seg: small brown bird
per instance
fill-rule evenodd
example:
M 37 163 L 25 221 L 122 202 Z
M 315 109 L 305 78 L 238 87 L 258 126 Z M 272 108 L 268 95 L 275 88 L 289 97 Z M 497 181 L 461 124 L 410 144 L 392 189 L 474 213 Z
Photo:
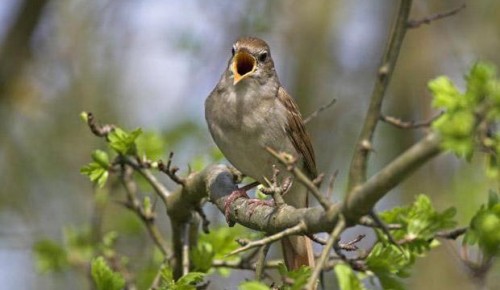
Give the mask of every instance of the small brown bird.
M 306 172 L 311 179 L 317 176 L 314 153 L 300 113 L 295 102 L 280 84 L 274 66 L 269 47 L 266 42 L 258 38 L 247 37 L 238 39 L 232 47 L 232 54 L 227 67 L 220 80 L 205 102 L 205 116 L 213 139 L 229 162 L 244 174 L 254 179 L 260 183 L 265 184 L 265 178 L 270 179 L 273 173 L 272 166 L 278 162 L 265 148 L 269 147 L 275 150 L 291 154 L 298 158 L 298 166 Z M 282 240 L 285 263 L 289 269 L 296 269 L 303 265 L 314 266 L 314 259 L 311 242 L 306 236 L 290 236 Z M 294 182 L 290 190 L 283 196 L 286 203 L 297 208 L 308 207 L 307 189 L 298 182 Z M 245 191 L 239 190 L 234 192 L 228 200 L 232 200 L 246 195 Z M 286 176 L 290 174 L 283 166 L 279 165 L 280 172 Z M 226 217 L 229 210 L 226 205 Z

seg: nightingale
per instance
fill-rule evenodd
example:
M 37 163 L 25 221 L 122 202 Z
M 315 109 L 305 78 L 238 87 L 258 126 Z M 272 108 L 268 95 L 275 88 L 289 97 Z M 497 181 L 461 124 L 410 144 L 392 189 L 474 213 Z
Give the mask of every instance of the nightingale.
M 232 47 L 232 53 L 227 66 L 220 80 L 205 102 L 205 117 L 213 139 L 228 161 L 238 170 L 262 184 L 266 184 L 265 178 L 270 180 L 273 174 L 272 164 L 276 164 L 282 175 L 289 176 L 290 174 L 283 165 L 279 165 L 275 158 L 267 151 L 266 147 L 293 155 L 297 158 L 297 165 L 313 180 L 317 175 L 314 152 L 301 115 L 295 102 L 280 84 L 274 65 L 269 46 L 265 41 L 254 37 L 245 37 L 237 40 Z M 282 239 L 282 245 L 285 263 L 288 269 L 296 269 L 303 265 L 314 266 L 314 259 L 311 242 L 306 236 L 289 236 Z M 308 207 L 307 189 L 300 182 L 293 182 L 290 189 L 283 197 L 287 204 L 297 208 Z M 228 201 L 247 196 L 243 188 L 232 193 Z M 230 208 L 226 202 L 226 219 Z

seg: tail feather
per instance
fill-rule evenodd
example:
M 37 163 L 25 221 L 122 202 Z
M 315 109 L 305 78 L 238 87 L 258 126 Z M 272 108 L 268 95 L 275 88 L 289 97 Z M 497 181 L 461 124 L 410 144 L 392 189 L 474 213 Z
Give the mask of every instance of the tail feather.
M 305 236 L 289 236 L 282 239 L 283 257 L 284 255 L 285 264 L 288 270 L 294 270 L 299 268 L 303 265 L 314 267 L 314 256 L 310 239 Z

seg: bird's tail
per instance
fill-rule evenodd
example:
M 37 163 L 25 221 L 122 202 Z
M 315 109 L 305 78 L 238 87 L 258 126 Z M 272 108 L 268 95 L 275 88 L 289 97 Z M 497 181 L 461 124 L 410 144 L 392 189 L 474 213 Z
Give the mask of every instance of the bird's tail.
M 285 264 L 288 270 L 294 270 L 299 268 L 303 265 L 314 267 L 314 258 L 311 240 L 305 236 L 289 236 L 282 239 L 282 243 L 283 253 Z

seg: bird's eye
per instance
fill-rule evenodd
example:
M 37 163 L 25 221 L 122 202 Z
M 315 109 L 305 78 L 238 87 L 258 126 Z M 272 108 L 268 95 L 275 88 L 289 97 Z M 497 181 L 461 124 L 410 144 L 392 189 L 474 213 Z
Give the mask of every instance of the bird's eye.
M 268 56 L 268 55 L 267 51 L 264 51 L 260 53 L 258 57 L 259 61 L 262 62 L 266 61 L 266 60 Z
M 235 46 L 233 46 L 231 52 L 234 57 L 236 50 Z

